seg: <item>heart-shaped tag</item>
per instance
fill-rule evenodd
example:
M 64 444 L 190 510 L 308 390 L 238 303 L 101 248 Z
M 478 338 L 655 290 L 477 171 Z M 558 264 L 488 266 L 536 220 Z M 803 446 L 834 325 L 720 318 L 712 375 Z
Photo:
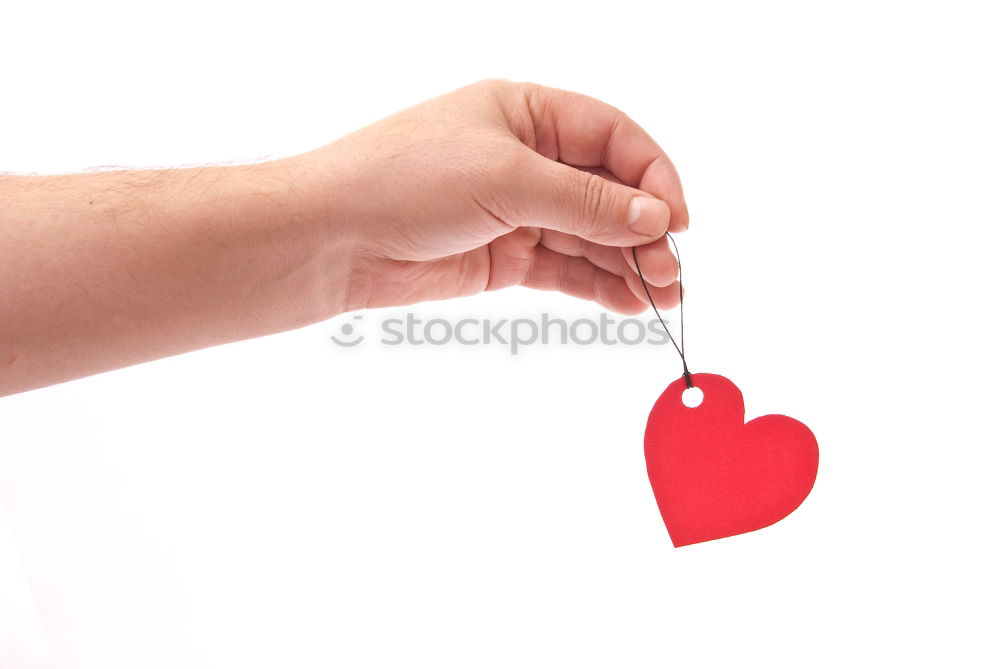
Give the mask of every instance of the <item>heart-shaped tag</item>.
M 645 435 L 645 452 L 649 478 L 661 513 L 674 546 L 679 547 L 757 530 L 779 521 L 797 508 L 809 493 L 815 481 L 818 465 L 818 445 L 812 432 L 802 423 L 783 415 L 766 415 L 744 423 L 744 406 L 741 391 L 725 377 L 711 374 L 692 374 L 692 383 L 704 393 L 701 405 L 692 408 L 684 405 L 681 397 L 687 385 L 683 377 L 672 383 L 657 400 L 650 414 Z

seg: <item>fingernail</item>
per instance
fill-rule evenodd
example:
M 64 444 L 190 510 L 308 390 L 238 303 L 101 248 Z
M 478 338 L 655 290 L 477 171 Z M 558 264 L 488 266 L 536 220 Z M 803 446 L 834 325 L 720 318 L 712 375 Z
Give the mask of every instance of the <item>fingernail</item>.
M 628 218 L 628 224 L 631 230 L 639 235 L 656 236 L 662 235 L 666 232 L 669 222 L 669 208 L 664 201 L 645 196 L 634 196 L 630 204 Z

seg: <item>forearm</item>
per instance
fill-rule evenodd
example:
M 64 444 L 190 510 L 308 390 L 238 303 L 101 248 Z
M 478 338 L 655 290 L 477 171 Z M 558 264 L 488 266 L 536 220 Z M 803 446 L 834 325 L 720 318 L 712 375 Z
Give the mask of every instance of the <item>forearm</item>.
M 335 236 L 333 198 L 302 197 L 302 188 L 312 176 L 294 160 L 254 165 L 158 171 L 107 172 L 61 176 L 0 176 L 0 395 L 16 392 L 194 349 L 297 327 L 335 315 L 343 304 L 349 274 L 347 240 Z
M 298 157 L 256 165 L 159 171 L 111 172 L 49 177 L 0 177 L 0 396 L 194 349 L 298 327 L 353 309 L 450 298 L 517 285 L 564 292 L 624 313 L 641 313 L 651 301 L 665 309 L 679 303 L 678 266 L 663 234 L 687 228 L 688 215 L 677 173 L 668 157 L 644 131 L 620 111 L 589 97 L 530 84 L 488 80 L 424 102 Z

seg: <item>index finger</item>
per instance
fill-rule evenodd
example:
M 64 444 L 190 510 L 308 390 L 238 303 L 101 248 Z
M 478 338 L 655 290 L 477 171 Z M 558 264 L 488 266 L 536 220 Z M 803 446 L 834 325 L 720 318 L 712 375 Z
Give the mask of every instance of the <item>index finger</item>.
M 644 130 L 623 112 L 599 100 L 577 93 L 526 83 L 526 102 L 533 126 L 534 150 L 548 158 L 579 167 L 603 167 L 623 183 L 646 192 L 667 202 L 670 208 L 670 231 L 679 231 L 688 228 L 689 216 L 678 173 L 668 156 Z

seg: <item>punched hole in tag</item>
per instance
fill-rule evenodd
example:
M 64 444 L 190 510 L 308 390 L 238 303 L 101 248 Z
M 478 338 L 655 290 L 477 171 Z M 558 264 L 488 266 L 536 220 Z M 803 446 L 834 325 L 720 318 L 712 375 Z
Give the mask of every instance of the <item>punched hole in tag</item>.
M 689 408 L 696 408 L 702 404 L 704 397 L 704 393 L 699 387 L 694 386 L 684 390 L 681 395 L 682 404 Z

